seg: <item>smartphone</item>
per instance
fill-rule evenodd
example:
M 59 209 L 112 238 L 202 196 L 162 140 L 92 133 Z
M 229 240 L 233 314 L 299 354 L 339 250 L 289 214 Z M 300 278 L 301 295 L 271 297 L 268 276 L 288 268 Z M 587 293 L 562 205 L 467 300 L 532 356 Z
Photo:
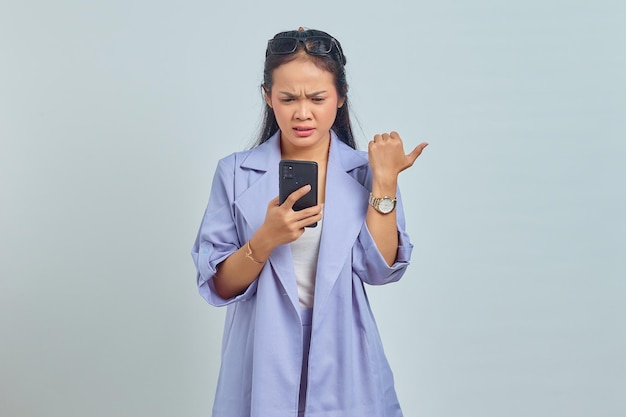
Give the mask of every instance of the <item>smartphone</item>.
M 311 190 L 297 201 L 293 206 L 293 210 L 297 211 L 306 208 L 317 205 L 318 173 L 318 168 L 317 163 L 313 161 L 291 160 L 281 160 L 279 163 L 279 203 L 282 204 L 291 193 L 308 184 L 311 185 Z M 317 223 L 307 226 L 310 227 L 315 227 Z

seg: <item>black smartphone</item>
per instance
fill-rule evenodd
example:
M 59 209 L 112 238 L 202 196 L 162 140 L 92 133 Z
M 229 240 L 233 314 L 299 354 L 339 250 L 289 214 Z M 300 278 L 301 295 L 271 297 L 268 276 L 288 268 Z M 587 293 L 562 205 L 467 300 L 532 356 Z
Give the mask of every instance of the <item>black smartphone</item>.
M 291 193 L 308 184 L 311 185 L 311 190 L 297 201 L 293 206 L 293 210 L 296 211 L 313 206 L 317 204 L 318 174 L 318 168 L 317 163 L 313 161 L 291 160 L 281 160 L 279 164 L 279 203 L 282 204 Z M 316 227 L 316 223 L 307 227 Z

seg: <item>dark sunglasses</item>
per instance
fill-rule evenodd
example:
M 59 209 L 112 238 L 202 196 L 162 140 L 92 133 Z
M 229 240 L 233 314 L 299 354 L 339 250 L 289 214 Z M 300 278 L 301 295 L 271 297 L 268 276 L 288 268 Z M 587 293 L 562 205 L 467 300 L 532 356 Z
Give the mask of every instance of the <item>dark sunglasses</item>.
M 345 58 L 340 46 L 334 38 L 327 36 L 311 36 L 307 37 L 284 37 L 269 39 L 266 53 L 266 57 L 271 54 L 274 55 L 282 55 L 294 53 L 297 49 L 299 42 L 302 42 L 306 52 L 312 55 L 322 55 L 320 56 L 330 55 L 334 47 L 335 48 L 343 64 L 345 64 Z

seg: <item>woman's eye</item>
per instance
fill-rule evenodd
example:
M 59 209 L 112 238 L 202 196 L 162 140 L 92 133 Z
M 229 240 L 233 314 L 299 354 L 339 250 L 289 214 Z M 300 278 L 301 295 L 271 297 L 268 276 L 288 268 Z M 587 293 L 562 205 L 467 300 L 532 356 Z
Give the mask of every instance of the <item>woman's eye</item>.
M 283 98 L 282 97 L 281 102 L 286 103 L 288 103 L 294 100 L 293 98 Z
M 311 99 L 315 102 L 322 102 L 326 99 L 322 97 L 315 97 Z

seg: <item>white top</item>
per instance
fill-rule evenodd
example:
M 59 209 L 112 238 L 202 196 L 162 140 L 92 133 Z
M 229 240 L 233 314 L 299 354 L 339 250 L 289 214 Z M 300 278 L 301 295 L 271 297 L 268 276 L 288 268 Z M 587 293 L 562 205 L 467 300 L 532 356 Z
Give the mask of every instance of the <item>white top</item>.
M 307 227 L 302 235 L 296 240 L 290 243 L 292 255 L 296 278 L 300 307 L 303 309 L 308 309 L 313 307 L 316 272 L 322 228 L 322 222 L 318 222 L 317 227 Z

